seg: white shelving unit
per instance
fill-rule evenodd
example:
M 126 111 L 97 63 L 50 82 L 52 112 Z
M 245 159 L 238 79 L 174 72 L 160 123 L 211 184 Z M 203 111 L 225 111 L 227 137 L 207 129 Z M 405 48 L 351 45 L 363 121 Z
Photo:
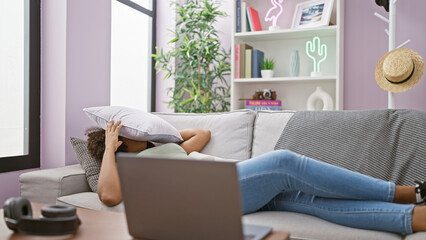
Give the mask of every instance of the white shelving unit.
M 280 82 L 304 82 L 315 81 L 328 80 L 332 80 L 336 79 L 336 76 L 321 76 L 319 77 L 282 77 L 266 78 L 262 78 L 261 80 L 254 78 L 244 78 L 234 79 L 235 84 L 236 83 L 244 83 L 242 82 L 248 83 L 259 82 L 259 81 L 267 83 Z
M 277 93 L 277 99 L 282 101 L 282 108 L 286 110 L 306 110 L 306 105 L 308 97 L 314 92 L 318 85 L 331 96 L 336 110 L 343 110 L 343 24 L 344 0 L 334 0 L 334 5 L 331 19 L 335 25 L 305 29 L 284 29 L 272 31 L 267 30 L 254 32 L 235 33 L 236 20 L 234 19 L 233 27 L 232 46 L 239 43 L 245 43 L 264 52 L 265 57 L 273 57 L 275 61 L 274 77 L 266 79 L 264 78 L 246 78 L 238 79 L 234 78 L 234 48 L 232 48 L 231 99 L 231 109 L 234 110 L 244 108 L 244 101 L 239 99 L 250 99 L 257 89 L 274 89 Z M 328 57 L 321 65 L 322 76 L 318 77 L 310 77 L 310 73 L 313 68 L 312 60 L 306 55 L 305 48 L 306 41 L 311 41 L 314 36 L 320 37 L 322 43 L 325 43 L 328 47 Z M 300 58 L 300 73 L 298 77 L 290 77 L 290 61 L 292 50 L 298 50 Z M 247 0 L 248 4 L 260 4 L 253 0 Z M 262 4 L 270 5 L 270 1 L 262 1 Z M 283 3 L 291 1 L 296 2 L 296 0 L 288 0 Z M 293 2 L 291 6 L 296 5 Z M 234 12 L 236 11 L 234 3 Z

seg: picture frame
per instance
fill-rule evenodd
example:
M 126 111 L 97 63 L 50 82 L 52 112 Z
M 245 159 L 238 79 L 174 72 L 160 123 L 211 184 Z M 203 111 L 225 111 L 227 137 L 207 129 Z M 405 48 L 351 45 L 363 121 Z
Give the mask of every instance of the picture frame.
M 292 23 L 292 29 L 306 28 L 310 28 L 324 26 L 328 26 L 330 21 L 331 15 L 333 8 L 334 0 L 312 0 L 297 4 L 295 10 Z

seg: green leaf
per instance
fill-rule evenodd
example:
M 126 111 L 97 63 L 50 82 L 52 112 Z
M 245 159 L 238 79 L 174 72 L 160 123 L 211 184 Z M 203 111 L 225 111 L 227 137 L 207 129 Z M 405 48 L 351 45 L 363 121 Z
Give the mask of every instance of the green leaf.
M 213 24 L 217 22 L 219 17 L 227 16 L 226 13 L 219 11 L 220 5 L 222 1 L 208 0 L 190 0 L 182 1 L 172 1 L 171 6 L 175 9 L 177 17 L 174 30 L 171 31 L 174 37 L 168 43 L 170 48 L 167 52 L 163 53 L 163 49 L 156 48 L 156 53 L 151 56 L 156 60 L 155 67 L 158 71 L 166 71 L 165 78 L 173 77 L 175 83 L 174 88 L 169 89 L 172 97 L 168 103 L 169 107 L 173 108 L 175 112 L 202 112 L 227 111 L 230 105 L 229 100 L 229 96 L 230 88 L 225 76 L 230 76 L 230 49 L 226 50 L 222 47 L 218 35 L 218 31 Z M 173 58 L 175 61 L 173 66 L 169 65 Z M 189 94 L 190 98 L 185 99 Z
M 178 41 L 179 39 L 177 37 L 168 42 L 170 45 L 170 43 L 174 43 Z
M 190 98 L 189 98 L 181 102 L 181 104 L 186 104 L 194 101 L 194 98 L 192 97 Z
M 184 87 L 182 89 L 187 92 L 192 96 L 194 96 L 194 92 Z

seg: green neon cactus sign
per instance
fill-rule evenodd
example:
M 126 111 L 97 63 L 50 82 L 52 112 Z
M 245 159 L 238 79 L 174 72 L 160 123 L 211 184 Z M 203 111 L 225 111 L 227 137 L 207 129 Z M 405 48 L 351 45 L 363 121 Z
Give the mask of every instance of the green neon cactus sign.
M 313 60 L 313 66 L 314 64 L 313 72 L 320 72 L 320 64 L 326 60 L 327 56 L 327 45 L 325 44 L 321 44 L 321 41 L 319 37 L 315 36 L 312 41 L 307 41 L 306 44 L 306 52 L 307 56 Z M 321 58 L 318 62 L 317 58 L 313 55 L 317 55 L 320 59 Z

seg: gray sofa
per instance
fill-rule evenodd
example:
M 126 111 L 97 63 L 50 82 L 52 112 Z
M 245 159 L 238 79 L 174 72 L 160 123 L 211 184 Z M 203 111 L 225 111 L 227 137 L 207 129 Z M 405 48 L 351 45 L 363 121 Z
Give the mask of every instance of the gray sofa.
M 294 113 L 293 111 L 255 111 L 242 110 L 227 113 L 197 114 L 154 113 L 169 122 L 178 129 L 198 127 L 211 130 L 212 136 L 210 141 L 200 154 L 193 154 L 193 158 L 212 158 L 216 156 L 220 158 L 239 160 L 244 160 L 273 150 L 284 128 Z M 35 171 L 22 174 L 19 178 L 22 196 L 36 202 L 66 204 L 98 210 L 123 211 L 122 203 L 111 208 L 101 203 L 96 193 L 91 191 L 87 182 L 84 170 L 78 164 L 65 167 Z M 335 224 L 312 216 L 289 212 L 258 212 L 243 216 L 244 223 L 258 224 L 271 226 L 276 230 L 290 232 L 292 238 L 297 239 L 403 239 L 409 240 L 426 239 L 426 233 L 418 233 L 406 236 L 393 233 L 377 231 L 356 229 Z

